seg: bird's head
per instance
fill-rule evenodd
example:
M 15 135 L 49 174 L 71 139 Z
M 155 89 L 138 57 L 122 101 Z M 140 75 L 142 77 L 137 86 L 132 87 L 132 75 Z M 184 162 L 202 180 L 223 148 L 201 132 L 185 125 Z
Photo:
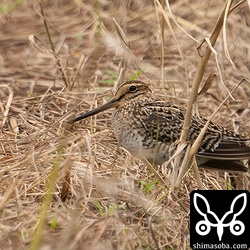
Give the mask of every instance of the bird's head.
M 151 93 L 150 89 L 145 83 L 141 81 L 136 80 L 134 81 L 128 81 L 121 84 L 117 90 L 113 98 L 108 102 L 100 107 L 97 108 L 81 115 L 77 117 L 70 121 L 69 122 L 69 123 L 73 123 L 80 120 L 84 119 L 90 116 L 94 115 L 111 108 L 116 108 L 121 107 L 127 104 L 132 101 L 140 98 L 146 96 Z

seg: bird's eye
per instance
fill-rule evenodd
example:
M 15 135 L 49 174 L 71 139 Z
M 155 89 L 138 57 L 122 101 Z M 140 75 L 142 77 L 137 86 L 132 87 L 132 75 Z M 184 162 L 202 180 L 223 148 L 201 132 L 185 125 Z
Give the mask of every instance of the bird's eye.
M 130 93 L 131 92 L 135 92 L 137 89 L 138 88 L 134 85 L 131 85 L 129 88 Z

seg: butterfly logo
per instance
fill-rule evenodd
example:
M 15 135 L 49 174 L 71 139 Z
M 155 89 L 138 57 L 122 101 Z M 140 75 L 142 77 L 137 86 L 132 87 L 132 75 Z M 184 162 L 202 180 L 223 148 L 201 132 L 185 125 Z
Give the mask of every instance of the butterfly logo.
M 220 220 L 217 215 L 212 211 L 211 212 L 210 206 L 206 198 L 202 195 L 198 193 L 195 193 L 193 199 L 193 203 L 196 210 L 203 218 L 203 219 L 196 223 L 195 229 L 198 234 L 202 236 L 208 235 L 212 227 L 217 228 L 217 234 L 220 242 L 221 242 L 225 227 L 229 227 L 231 233 L 236 236 L 243 234 L 245 230 L 245 226 L 242 221 L 236 219 L 245 209 L 247 204 L 247 197 L 246 193 L 242 193 L 235 197 L 232 202 L 229 210 L 223 215 Z M 240 202 L 240 199 L 243 199 L 243 204 L 239 211 L 234 211 L 237 210 L 235 204 Z M 228 219 L 228 215 L 232 217 L 231 221 L 225 224 L 225 220 Z M 203 206 L 198 207 L 198 202 L 203 202 Z M 203 210 L 205 206 L 205 212 Z M 212 223 L 211 219 L 214 219 Z

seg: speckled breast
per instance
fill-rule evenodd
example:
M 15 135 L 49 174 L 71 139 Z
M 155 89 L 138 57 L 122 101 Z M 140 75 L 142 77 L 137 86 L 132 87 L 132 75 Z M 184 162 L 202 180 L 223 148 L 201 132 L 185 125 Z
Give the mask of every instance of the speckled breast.
M 146 158 L 150 162 L 156 164 L 163 164 L 169 157 L 168 151 L 169 145 L 163 144 L 165 143 L 160 143 L 153 139 L 152 137 L 148 136 L 143 125 L 143 121 L 136 116 L 131 109 L 129 113 L 128 110 L 123 108 L 118 109 L 114 110 L 112 118 L 112 127 L 116 137 L 121 146 L 130 152 L 134 157 L 141 158 Z

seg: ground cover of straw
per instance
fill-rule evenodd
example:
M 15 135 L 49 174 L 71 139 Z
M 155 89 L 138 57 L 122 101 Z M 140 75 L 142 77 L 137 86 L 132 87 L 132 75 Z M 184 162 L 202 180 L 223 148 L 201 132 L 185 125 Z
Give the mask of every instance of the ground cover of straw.
M 198 60 L 197 48 L 205 37 L 209 37 L 224 5 L 224 1 L 171 1 L 172 16 L 166 2 L 150 1 L 42 1 L 44 17 L 38 1 L 27 1 L 2 1 L 0 17 L 0 202 L 0 249 L 185 249 L 189 249 L 189 193 L 197 187 L 197 180 L 191 168 L 184 178 L 178 198 L 171 196 L 171 184 L 172 170 L 163 166 L 155 168 L 166 184 L 158 183 L 156 178 L 142 161 L 135 159 L 117 144 L 111 128 L 111 110 L 71 127 L 66 126 L 66 121 L 79 114 L 101 105 L 112 96 L 119 80 L 136 77 L 148 83 L 159 96 L 176 105 L 186 106 Z M 249 134 L 249 116 L 250 22 L 249 8 L 246 2 L 226 20 L 226 40 L 220 35 L 215 47 L 217 54 L 212 53 L 202 84 L 212 74 L 217 74 L 207 92 L 198 96 L 193 111 L 208 117 L 238 83 L 245 79 L 232 96 L 219 111 L 214 121 L 237 132 Z M 229 174 L 200 169 L 203 189 L 227 189 L 230 183 Z M 237 175 L 240 188 L 249 189 L 249 175 Z M 160 5 L 164 5 L 170 24 L 163 18 Z M 47 24 L 54 47 L 53 53 L 49 40 L 45 23 Z M 235 65 L 235 69 L 225 54 L 226 47 Z M 41 226 L 44 211 L 46 220 Z M 220 68 L 215 64 L 217 58 Z

